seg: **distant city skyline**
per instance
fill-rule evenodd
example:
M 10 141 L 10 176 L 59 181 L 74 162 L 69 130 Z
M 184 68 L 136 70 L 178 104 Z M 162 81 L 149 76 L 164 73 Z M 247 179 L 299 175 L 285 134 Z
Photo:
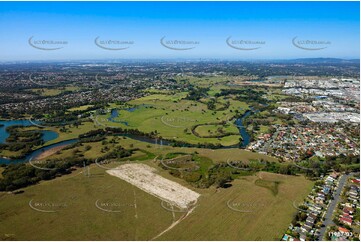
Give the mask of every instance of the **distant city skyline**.
M 353 2 L 0 2 L 0 61 L 55 60 L 118 59 L 220 59 L 243 60 L 314 58 L 329 58 L 360 59 L 360 12 L 359 2 Z

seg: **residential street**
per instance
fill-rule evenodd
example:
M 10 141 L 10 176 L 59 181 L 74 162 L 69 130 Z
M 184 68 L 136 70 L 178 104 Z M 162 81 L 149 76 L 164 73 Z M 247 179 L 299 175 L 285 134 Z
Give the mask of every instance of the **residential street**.
M 318 239 L 319 241 L 323 240 L 326 230 L 328 226 L 332 226 L 334 223 L 332 220 L 332 216 L 334 211 L 336 207 L 339 202 L 339 198 L 345 184 L 345 183 L 350 176 L 352 176 L 352 174 L 345 175 L 345 174 L 340 177 L 338 186 L 336 191 L 333 196 L 334 198 L 330 203 L 328 207 L 326 212 L 324 224 L 325 226 L 320 228 L 320 234 Z

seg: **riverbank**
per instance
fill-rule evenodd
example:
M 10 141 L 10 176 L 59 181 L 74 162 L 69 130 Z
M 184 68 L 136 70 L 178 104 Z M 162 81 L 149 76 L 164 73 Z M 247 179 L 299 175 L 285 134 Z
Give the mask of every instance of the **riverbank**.
M 67 146 L 68 145 L 60 145 L 62 146 L 57 146 L 44 151 L 38 155 L 33 158 L 39 160 L 40 160 L 50 156 L 61 150 Z
M 30 158 L 35 158 L 40 157 L 43 153 L 48 151 L 48 150 L 52 150 L 55 148 L 61 147 L 63 148 L 68 145 L 72 144 L 78 141 L 78 139 L 71 139 L 69 140 L 61 141 L 57 143 L 42 147 L 42 148 L 37 149 L 30 153 L 25 156 L 26 157 L 15 159 L 11 159 L 3 157 L 0 157 L 0 164 L 20 163 L 24 162 L 28 162 Z M 53 154 L 57 152 L 59 150 L 57 150 L 52 153 L 46 153 L 46 156 L 46 157 Z M 45 157 L 45 156 L 43 157 L 44 159 Z

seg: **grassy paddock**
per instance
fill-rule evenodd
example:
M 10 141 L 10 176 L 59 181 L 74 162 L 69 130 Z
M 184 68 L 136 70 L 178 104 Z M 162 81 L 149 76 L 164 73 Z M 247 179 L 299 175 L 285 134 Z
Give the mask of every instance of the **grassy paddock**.
M 2 222 L 0 228 L 0 239 L 5 240 L 133 240 L 149 240 L 165 230 L 184 213 L 171 213 L 160 206 L 160 200 L 115 177 L 108 175 L 105 170 L 95 165 L 90 165 L 91 177 L 84 176 L 81 169 L 76 170 L 72 174 L 23 189 L 25 193 L 15 194 L 0 193 L 0 218 Z M 300 200 L 308 193 L 312 186 L 311 182 L 302 177 L 293 177 L 262 172 L 255 176 L 250 176 L 234 181 L 230 188 L 217 190 L 213 187 L 208 189 L 192 189 L 202 194 L 195 211 L 173 228 L 158 238 L 160 240 L 278 240 L 290 222 L 295 211 L 292 205 L 292 200 Z M 256 179 L 265 179 L 269 181 L 281 181 L 278 194 L 274 195 L 266 188 L 255 185 Z M 189 187 L 184 181 L 173 177 L 165 171 L 158 168 L 160 175 Z M 245 213 L 234 211 L 227 206 L 227 202 L 232 208 L 249 210 L 252 212 Z M 30 200 L 33 207 L 56 212 L 41 212 L 33 210 L 29 205 Z M 118 212 L 106 212 L 96 207 L 96 201 L 101 208 Z M 145 163 L 157 168 L 153 161 L 146 161 Z
M 160 200 L 134 187 L 118 178 L 108 175 L 103 168 L 92 165 L 90 170 L 91 176 L 87 177 L 80 173 L 83 169 L 79 169 L 72 174 L 23 189 L 25 193 L 14 195 L 0 192 L 0 206 L 1 214 L 0 239 L 29 240 L 148 240 L 159 233 L 171 224 L 173 220 L 178 218 L 181 214 L 176 214 L 174 219 L 172 214 L 161 207 Z M 41 212 L 33 210 L 28 204 L 31 200 L 34 207 L 57 212 Z M 118 212 L 108 212 L 98 209 L 95 204 L 98 200 L 99 207 Z
M 301 176 L 295 177 L 262 172 L 254 176 L 243 177 L 242 179 L 235 180 L 230 188 L 217 190 L 213 188 L 204 191 L 200 200 L 199 205 L 194 212 L 187 219 L 167 233 L 158 239 L 162 240 L 275 240 L 279 241 L 283 233 L 287 228 L 295 213 L 297 212 L 292 205 L 293 200 L 302 200 L 312 188 L 312 183 Z M 280 181 L 277 195 L 273 195 L 268 188 L 258 186 L 254 183 L 261 177 L 270 181 Z M 246 211 L 248 212 L 240 212 L 236 210 Z

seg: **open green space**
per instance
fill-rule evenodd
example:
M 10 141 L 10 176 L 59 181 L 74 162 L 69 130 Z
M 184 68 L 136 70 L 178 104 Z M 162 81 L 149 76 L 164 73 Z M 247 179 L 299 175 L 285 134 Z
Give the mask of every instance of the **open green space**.
M 95 106 L 93 105 L 85 105 L 81 106 L 68 109 L 68 111 L 83 111 L 89 108 Z
M 259 179 L 255 181 L 255 185 L 262 187 L 263 187 L 270 190 L 271 191 L 273 195 L 277 195 L 278 193 L 278 187 L 280 183 L 279 181 L 276 181 Z
M 84 176 L 81 169 L 76 170 L 72 174 L 23 189 L 24 193 L 13 195 L 15 194 L 0 193 L 0 208 L 2 212 L 0 216 L 2 223 L 0 230 L 0 239 L 5 240 L 132 240 L 148 240 L 159 233 L 172 223 L 173 219 L 177 219 L 180 215 L 176 214 L 174 218 L 172 214 L 161 207 L 159 199 L 146 193 L 115 177 L 108 175 L 103 168 L 92 165 L 90 169 L 90 177 Z M 41 212 L 30 208 L 29 202 L 33 207 L 43 210 L 56 212 Z M 119 211 L 121 212 L 107 212 L 99 209 L 96 205 L 106 210 Z
M 289 221 L 297 211 L 293 208 L 292 201 L 295 199 L 303 199 L 312 188 L 313 183 L 301 176 L 292 176 L 278 175 L 270 173 L 261 172 L 254 176 L 250 176 L 235 180 L 230 188 L 222 189 L 210 189 L 202 193 L 199 204 L 193 213 L 185 220 L 170 231 L 159 238 L 161 240 L 268 240 L 280 240 L 283 232 L 289 225 Z M 277 195 L 273 195 L 268 189 L 255 185 L 255 181 L 260 177 L 272 181 L 281 181 Z
M 20 189 L 20 193 L 0 192 L 0 240 L 151 240 L 155 238 L 159 240 L 279 240 L 297 211 L 293 206 L 293 201 L 302 200 L 313 187 L 313 183 L 302 176 L 290 176 L 264 172 L 265 170 L 287 174 L 287 163 L 280 163 L 273 157 L 237 148 L 218 149 L 175 147 L 164 145 L 147 143 L 123 136 L 103 133 L 98 136 L 86 137 L 82 142 L 51 152 L 42 161 L 56 162 L 59 166 L 73 162 L 61 172 L 39 182 Z M 227 146 L 237 145 L 242 139 L 234 121 L 253 106 L 258 110 L 257 100 L 273 102 L 288 98 L 275 88 L 275 97 L 271 91 L 264 88 L 255 88 L 251 94 L 252 98 L 248 100 L 248 89 L 231 84 L 234 77 L 222 76 L 176 76 L 177 82 L 181 83 L 186 79 L 190 87 L 182 90 L 161 90 L 149 89 L 144 91 L 145 96 L 125 103 L 111 103 L 91 112 L 93 120 L 89 118 L 79 118 L 79 123 L 42 128 L 35 126 L 23 128 L 24 131 L 49 130 L 57 132 L 59 137 L 42 145 L 48 145 L 75 138 L 90 131 L 112 127 L 127 129 L 136 129 L 142 132 L 151 133 L 159 138 L 180 141 L 193 144 L 209 144 Z M 126 162 L 143 163 L 155 168 L 158 174 L 201 194 L 196 206 L 190 214 L 169 211 L 163 207 L 159 199 L 105 172 L 107 168 L 113 168 Z M 278 117 L 265 108 L 260 112 L 249 116 L 244 123 L 251 135 L 267 133 L 271 124 L 286 124 L 286 117 Z M 67 91 L 76 91 L 72 86 L 59 89 L 42 88 L 32 90 L 42 96 L 55 96 Z M 87 110 L 94 105 L 85 105 L 67 109 L 67 113 Z M 19 175 L 23 171 L 34 171 L 30 164 L 26 164 L 20 169 L 11 171 Z M 0 166 L 0 177 L 12 178 L 4 170 Z M 104 158 L 119 151 L 123 156 Z M 239 167 L 229 166 L 229 161 L 235 162 Z M 91 164 L 84 168 L 79 168 L 80 164 Z M 9 151 L 2 151 L 1 155 L 9 155 Z M 69 166 L 72 170 L 71 174 L 66 173 Z M 101 165 L 93 164 L 100 159 Z M 119 114 L 114 118 L 114 111 Z
M 72 174 L 63 176 L 54 180 L 42 182 L 40 184 L 23 189 L 23 193 L 18 194 L 0 193 L 0 205 L 2 226 L 0 228 L 0 239 L 5 240 L 150 240 L 164 231 L 175 221 L 179 219 L 185 213 L 173 213 L 162 208 L 159 199 L 144 192 L 118 178 L 108 175 L 104 169 L 92 164 L 89 171 L 90 176 L 85 176 L 84 169 L 77 169 Z M 296 210 L 292 207 L 292 200 L 302 199 L 312 187 L 312 183 L 301 176 L 287 176 L 261 172 L 256 176 L 248 176 L 234 181 L 231 187 L 224 189 L 196 189 L 201 195 L 196 207 L 192 213 L 171 229 L 160 236 L 157 240 L 280 240 L 282 233 L 288 226 Z M 261 177 L 269 181 L 281 181 L 277 196 L 270 193 L 268 189 L 255 185 L 255 181 Z M 170 175 L 160 169 L 158 173 L 169 179 L 176 181 L 185 186 L 189 186 L 185 182 Z M 233 210 L 228 206 L 237 209 L 246 209 L 252 212 L 244 213 Z M 35 210 L 30 206 L 43 210 L 50 210 L 56 212 L 42 212 Z M 104 209 L 120 212 L 107 212 L 98 208 L 99 206 Z M 145 163 L 156 168 L 151 160 Z
M 105 126 L 127 128 L 136 128 L 144 132 L 150 132 L 157 131 L 158 135 L 166 139 L 174 139 L 194 144 L 201 143 L 205 143 L 220 144 L 224 146 L 234 145 L 239 143 L 240 135 L 230 135 L 220 138 L 206 138 L 198 137 L 192 133 L 192 127 L 199 125 L 204 125 L 217 123 L 220 125 L 226 122 L 228 123 L 224 129 L 233 133 L 237 133 L 237 129 L 231 119 L 237 114 L 241 114 L 249 107 L 246 103 L 234 100 L 229 100 L 231 104 L 227 110 L 219 111 L 209 110 L 205 103 L 184 99 L 171 102 L 164 97 L 160 99 L 158 94 L 149 96 L 131 101 L 128 104 L 135 106 L 131 110 L 118 107 L 119 116 L 109 121 L 110 114 L 102 115 L 97 116 L 97 120 L 101 125 Z
M 31 91 L 42 96 L 55 96 L 60 94 L 64 92 L 75 91 L 80 89 L 79 87 L 69 86 L 65 86 L 67 87 L 57 88 L 37 88 L 31 89 Z

